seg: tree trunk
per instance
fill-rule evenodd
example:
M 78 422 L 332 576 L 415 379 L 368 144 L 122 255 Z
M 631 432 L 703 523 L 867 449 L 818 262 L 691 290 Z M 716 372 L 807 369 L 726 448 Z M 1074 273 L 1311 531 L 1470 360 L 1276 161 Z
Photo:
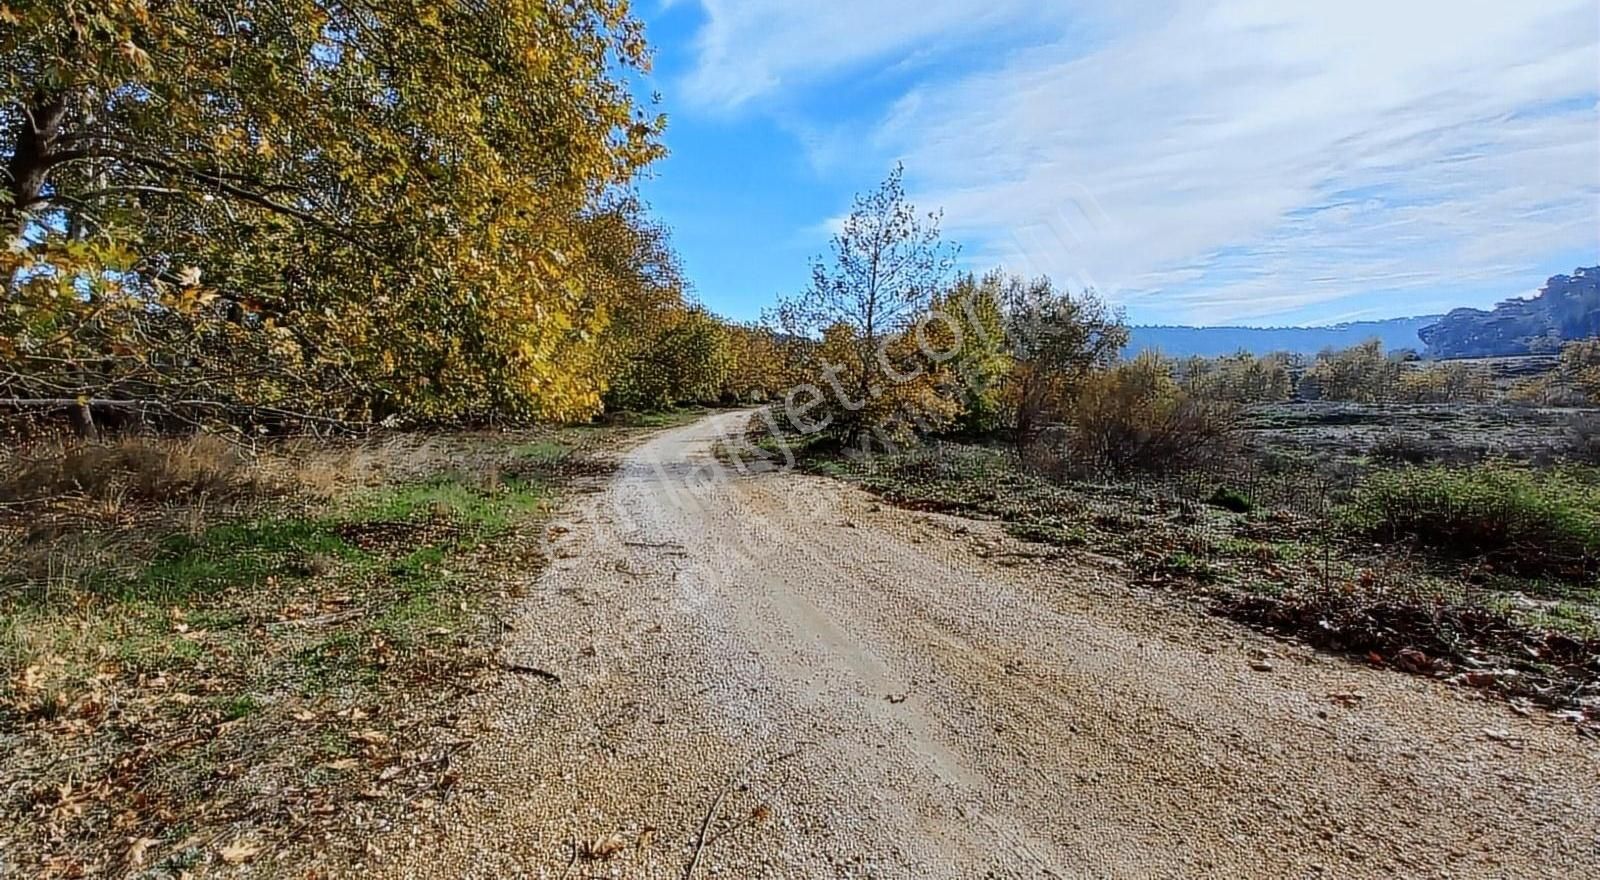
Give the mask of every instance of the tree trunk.
M 94 419 L 93 409 L 89 401 L 78 401 L 71 407 L 69 415 L 75 434 L 81 439 L 90 441 L 99 440 L 99 432 Z
M 27 211 L 43 192 L 47 179 L 51 159 L 66 116 L 67 104 L 65 95 L 49 95 L 42 92 L 37 94 L 31 106 L 27 107 L 18 125 L 15 151 L 7 167 L 11 201 L 7 226 L 17 235 L 26 231 Z

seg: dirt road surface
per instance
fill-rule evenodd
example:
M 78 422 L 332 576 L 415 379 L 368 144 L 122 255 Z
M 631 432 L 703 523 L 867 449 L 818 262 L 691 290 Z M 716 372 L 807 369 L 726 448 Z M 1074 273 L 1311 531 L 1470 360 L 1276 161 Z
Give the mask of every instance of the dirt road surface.
M 477 743 L 464 757 L 456 793 L 423 824 L 373 837 L 367 862 L 345 873 L 363 877 L 674 877 L 843 877 L 1600 877 L 1600 748 L 1558 724 L 1432 681 L 1354 664 L 1272 640 L 1123 584 L 1112 560 L 1040 559 L 990 525 L 889 508 L 840 483 L 789 473 L 721 474 L 710 447 L 744 418 L 731 413 L 662 434 L 630 453 L 608 488 L 581 501 L 558 528 L 554 561 L 522 599 L 504 657 L 513 668 L 472 706 Z

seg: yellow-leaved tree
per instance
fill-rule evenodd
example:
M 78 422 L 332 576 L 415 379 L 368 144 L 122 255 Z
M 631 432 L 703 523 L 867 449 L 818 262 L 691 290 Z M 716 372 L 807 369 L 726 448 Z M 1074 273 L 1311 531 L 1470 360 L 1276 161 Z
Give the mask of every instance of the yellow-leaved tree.
M 0 7 L 0 147 L 5 289 L 0 325 L 0 397 L 207 402 L 229 407 L 307 411 L 332 418 L 435 420 L 491 417 L 582 417 L 598 409 L 603 385 L 597 350 L 607 317 L 605 261 L 590 256 L 580 220 L 660 154 L 661 119 L 637 105 L 625 77 L 649 62 L 640 27 L 623 0 L 279 0 L 5 0 Z
M 722 397 L 729 402 L 744 403 L 763 403 L 778 397 L 800 380 L 790 368 L 796 359 L 792 353 L 798 346 L 797 341 L 784 338 L 772 329 L 759 324 L 730 323 L 725 328 L 728 362 Z

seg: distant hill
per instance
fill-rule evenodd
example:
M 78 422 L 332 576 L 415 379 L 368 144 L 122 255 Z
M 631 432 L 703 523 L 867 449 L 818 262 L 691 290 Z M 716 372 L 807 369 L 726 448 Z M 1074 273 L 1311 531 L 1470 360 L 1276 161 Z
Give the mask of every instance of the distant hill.
M 1578 268 L 1573 275 L 1559 275 L 1551 278 L 1538 296 L 1531 299 L 1509 300 L 1488 311 L 1466 308 L 1454 310 L 1421 333 L 1430 357 L 1441 358 L 1497 357 L 1554 353 L 1565 341 L 1600 336 L 1600 267 Z
M 1293 327 L 1271 328 L 1229 327 L 1141 326 L 1130 328 L 1130 341 L 1126 352 L 1130 357 L 1146 350 L 1157 350 L 1170 357 L 1217 357 L 1245 350 L 1259 355 L 1280 351 L 1313 355 L 1327 348 L 1347 348 L 1375 338 L 1381 340 L 1386 350 L 1407 349 L 1420 350 L 1425 346 L 1418 332 L 1440 321 L 1440 316 L 1425 316 L 1376 321 L 1355 322 L 1319 327 Z

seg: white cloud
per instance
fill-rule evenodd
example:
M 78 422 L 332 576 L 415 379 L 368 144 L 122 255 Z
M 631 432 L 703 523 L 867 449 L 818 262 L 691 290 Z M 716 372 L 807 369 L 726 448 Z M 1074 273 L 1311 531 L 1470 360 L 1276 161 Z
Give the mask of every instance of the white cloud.
M 872 61 L 907 62 L 945 45 L 959 44 L 1017 20 L 1057 17 L 1040 11 L 1036 0 L 919 0 L 914 7 L 892 0 L 797 2 L 793 0 L 700 0 L 708 18 L 697 39 L 697 67 L 681 84 L 687 98 L 701 106 L 729 108 L 774 91 L 813 84 Z
M 1507 292 L 1525 288 L 1530 268 L 1565 251 L 1600 253 L 1600 23 L 1592 0 L 1347 0 L 1338 4 L 1247 0 L 1177 0 L 1125 14 L 1109 0 L 1046 16 L 1043 42 L 996 58 L 994 65 L 920 85 L 884 111 L 874 131 L 846 134 L 887 157 L 903 157 L 924 201 L 945 207 L 948 227 L 978 258 L 1089 283 L 1164 319 L 1211 322 L 1289 315 L 1375 290 L 1437 290 L 1442 284 L 1505 283 Z M 910 16 L 898 0 L 799 5 L 703 0 L 710 15 L 691 92 L 724 106 L 901 57 L 1023 16 L 1026 6 L 1006 0 L 927 0 Z M 1094 21 L 1101 39 L 1091 45 L 1066 29 Z

